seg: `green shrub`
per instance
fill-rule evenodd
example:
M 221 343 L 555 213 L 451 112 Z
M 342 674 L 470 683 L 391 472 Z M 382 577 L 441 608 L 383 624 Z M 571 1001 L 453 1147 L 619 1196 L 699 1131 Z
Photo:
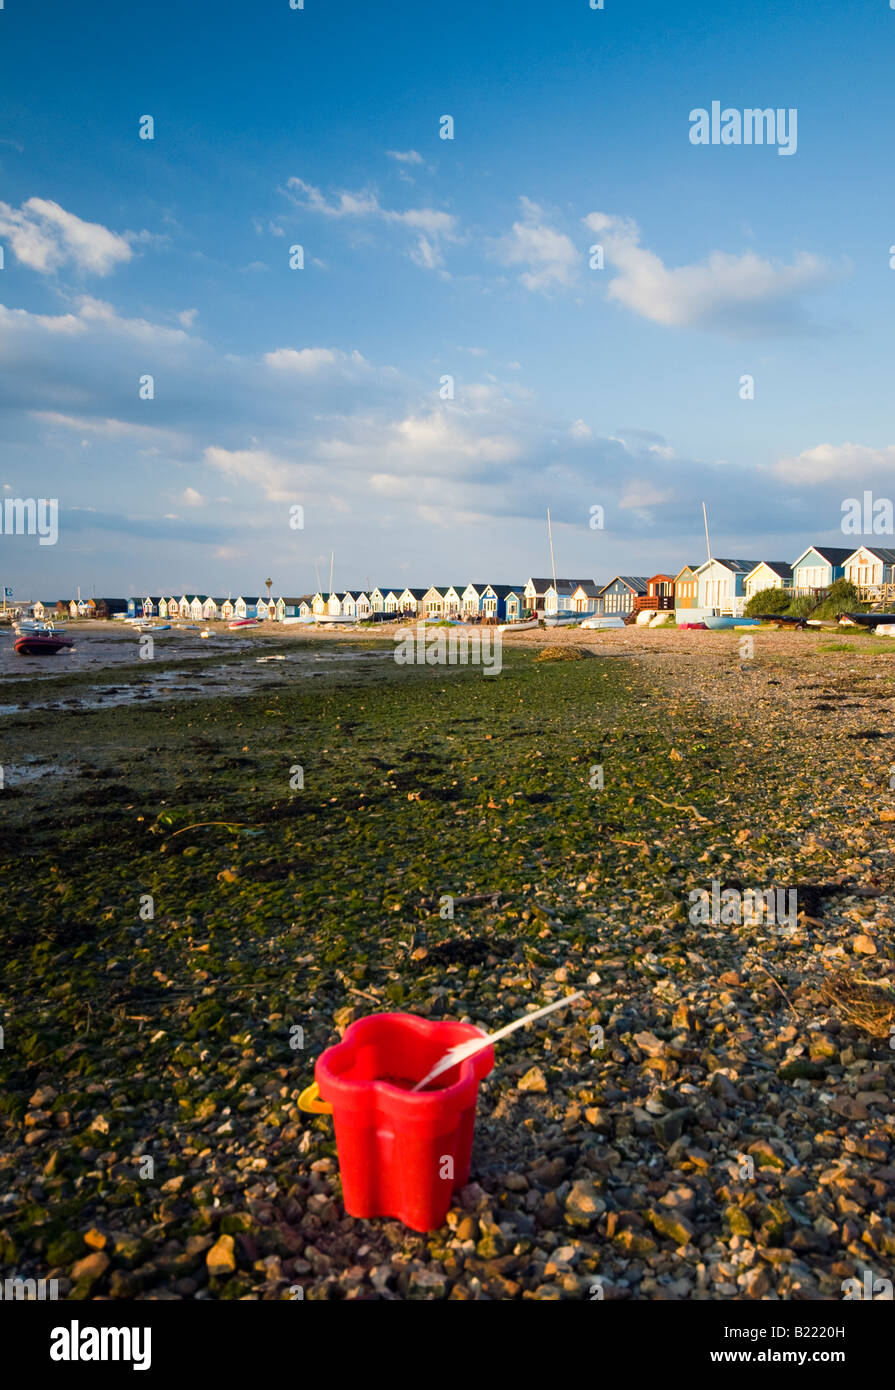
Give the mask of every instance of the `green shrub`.
M 781 613 L 786 610 L 791 600 L 789 593 L 782 588 L 770 587 L 756 592 L 748 601 L 745 607 L 744 616 L 752 617 L 764 614 Z
M 793 598 L 786 610 L 787 615 L 801 618 L 805 618 L 812 614 L 815 604 L 815 598 L 806 595 Z
M 813 617 L 824 619 L 834 619 L 838 613 L 845 611 L 859 612 L 864 610 L 869 606 L 861 600 L 858 592 L 853 584 L 844 578 L 839 578 L 827 589 L 823 599 L 812 614 Z

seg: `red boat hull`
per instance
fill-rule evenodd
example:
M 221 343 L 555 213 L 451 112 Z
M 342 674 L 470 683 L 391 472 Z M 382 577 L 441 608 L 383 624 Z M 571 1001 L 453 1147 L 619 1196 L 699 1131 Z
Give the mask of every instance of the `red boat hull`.
M 39 636 L 41 635 L 21 635 L 14 643 L 14 649 L 18 654 L 27 656 L 56 654 L 60 650 L 67 647 L 73 647 L 72 641 L 63 637 Z

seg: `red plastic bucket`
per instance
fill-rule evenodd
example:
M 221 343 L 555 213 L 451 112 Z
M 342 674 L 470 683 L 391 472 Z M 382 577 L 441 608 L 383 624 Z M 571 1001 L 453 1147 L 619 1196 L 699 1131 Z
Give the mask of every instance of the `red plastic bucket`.
M 421 1233 L 443 1225 L 453 1193 L 466 1184 L 469 1173 L 478 1085 L 494 1066 L 491 1046 L 439 1076 L 425 1092 L 414 1093 L 410 1090 L 452 1046 L 483 1034 L 471 1024 L 429 1020 L 401 1012 L 372 1015 L 349 1025 L 341 1042 L 317 1057 L 314 1086 L 325 1105 L 306 1104 L 305 1109 L 332 1110 L 346 1213 L 360 1218 L 393 1217 Z

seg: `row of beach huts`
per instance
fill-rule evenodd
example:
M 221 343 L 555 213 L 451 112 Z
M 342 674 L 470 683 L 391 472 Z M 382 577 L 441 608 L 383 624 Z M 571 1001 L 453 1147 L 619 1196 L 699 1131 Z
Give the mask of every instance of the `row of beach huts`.
M 838 578 L 850 580 L 866 599 L 890 597 L 895 583 L 895 550 L 864 546 L 851 550 L 818 545 L 809 547 L 793 562 L 713 558 L 698 565 L 686 565 L 675 574 L 618 575 L 602 586 L 593 580 L 534 577 L 519 585 L 473 583 L 424 588 L 392 587 L 329 593 L 321 592 L 294 597 L 242 595 L 224 597 L 199 594 L 133 596 L 127 599 L 64 600 L 32 604 L 34 617 L 72 616 L 175 619 L 203 622 L 247 619 L 274 620 L 342 620 L 354 622 L 385 618 L 462 619 L 515 623 L 535 616 L 552 617 L 568 614 L 625 617 L 646 611 L 697 611 L 739 617 L 750 596 L 773 587 L 798 595 L 820 595 Z

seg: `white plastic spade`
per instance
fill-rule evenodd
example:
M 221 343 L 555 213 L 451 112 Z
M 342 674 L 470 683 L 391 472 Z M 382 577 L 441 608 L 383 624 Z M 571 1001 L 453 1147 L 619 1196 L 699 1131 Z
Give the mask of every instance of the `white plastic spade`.
M 530 1014 L 527 1014 L 493 1033 L 454 1046 L 434 1065 L 423 1079 L 413 1086 L 412 1091 L 417 1092 L 421 1090 L 442 1073 L 504 1038 L 519 1028 L 551 1013 L 584 997 L 584 991 L 578 991 Z

